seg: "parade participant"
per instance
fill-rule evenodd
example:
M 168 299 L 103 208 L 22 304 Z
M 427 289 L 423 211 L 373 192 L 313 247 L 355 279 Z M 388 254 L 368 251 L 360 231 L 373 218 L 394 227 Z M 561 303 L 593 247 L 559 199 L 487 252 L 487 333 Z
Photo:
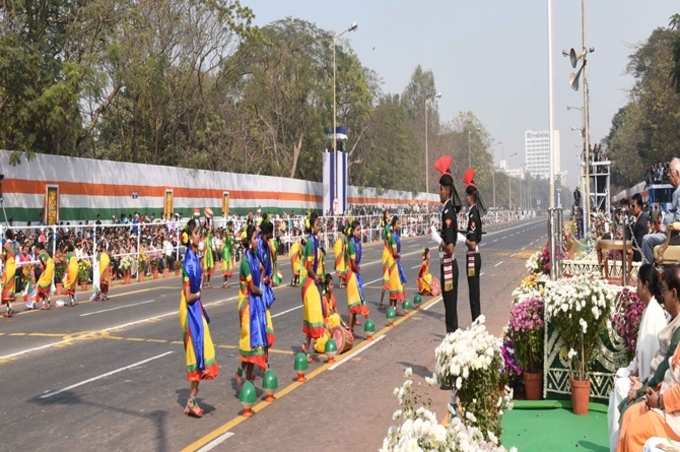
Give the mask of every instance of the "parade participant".
M 383 267 L 383 286 L 379 305 L 379 309 L 383 308 L 385 292 L 389 293 L 389 271 L 388 260 L 391 253 L 390 248 L 389 241 L 391 234 L 391 226 L 388 220 L 388 213 L 384 209 L 381 221 L 381 233 L 383 241 L 382 265 Z
M 399 232 L 400 224 L 397 216 L 393 216 L 391 223 L 391 230 L 390 237 L 388 242 L 390 247 L 390 253 L 387 260 L 389 273 L 389 293 L 390 305 L 397 309 L 397 315 L 403 315 L 401 305 L 405 299 L 405 293 L 403 284 L 405 277 L 400 261 L 401 244 L 400 243 Z
M 334 283 L 333 278 L 331 274 L 326 274 L 324 278 L 324 293 L 322 299 L 323 305 L 324 318 L 324 322 L 329 329 L 329 324 L 332 315 L 337 313 L 337 302 L 336 298 L 334 294 Z
M 256 254 L 261 266 L 261 275 L 259 287 L 261 291 L 261 295 L 266 309 L 266 327 L 268 339 L 268 343 L 267 347 L 272 347 L 274 342 L 274 331 L 271 316 L 271 309 L 276 299 L 274 292 L 272 288 L 274 271 L 271 247 L 269 243 L 273 235 L 273 224 L 270 222 L 265 214 L 260 225 L 260 231 L 257 238 L 257 243 Z
M 465 197 L 468 208 L 468 220 L 466 234 L 466 244 L 467 248 L 466 259 L 466 269 L 469 292 L 469 299 L 472 321 L 476 320 L 481 315 L 480 298 L 480 281 L 481 259 L 479 251 L 479 244 L 482 238 L 482 226 L 480 210 L 481 202 L 478 190 L 474 182 L 475 171 L 471 168 L 467 168 L 464 177 L 464 183 L 466 186 L 466 195 Z
M 16 265 L 15 250 L 13 241 L 14 239 L 14 234 L 12 230 L 7 230 L 6 235 L 6 240 L 3 245 L 4 263 L 3 268 L 2 279 L 1 302 L 6 305 L 6 311 L 4 315 L 7 317 L 12 317 L 14 312 L 11 305 L 15 298 L 15 287 Z
M 347 300 L 349 315 L 349 328 L 354 334 L 354 327 L 357 323 L 357 316 L 362 315 L 367 319 L 369 312 L 366 302 L 363 279 L 360 273 L 360 267 L 362 256 L 362 231 L 360 223 L 355 220 L 351 224 L 348 230 L 349 239 L 347 249 L 348 272 L 347 273 Z
M 302 240 L 297 240 L 292 243 L 289 253 L 291 264 L 292 277 L 290 287 L 294 287 L 300 284 L 301 276 L 304 269 L 302 261 L 303 243 L 305 242 Z
M 283 280 L 283 276 L 280 272 L 278 266 L 278 252 L 280 243 L 276 236 L 272 236 L 269 241 L 270 250 L 272 262 L 272 287 L 279 286 Z
M 321 220 L 315 211 L 306 218 L 305 231 L 308 234 L 304 251 L 303 257 L 306 276 L 302 288 L 302 295 L 304 315 L 303 332 L 306 338 L 305 342 L 302 347 L 303 352 L 307 354 L 308 360 L 311 360 L 309 353 L 312 341 L 320 337 L 324 334 L 324 316 L 319 287 L 321 281 L 317 279 L 318 269 L 320 264 L 321 254 L 319 243 L 318 235 L 321 229 Z
M 348 269 L 348 263 L 346 262 L 347 250 L 347 239 L 345 233 L 346 226 L 342 224 L 339 229 L 337 237 L 333 247 L 333 250 L 335 258 L 335 270 L 337 275 L 341 282 L 341 287 L 346 284 L 346 280 Z
M 422 295 L 431 296 L 438 296 L 440 292 L 439 286 L 439 282 L 434 278 L 429 270 L 430 266 L 430 252 L 429 248 L 425 248 L 422 257 L 422 261 L 418 272 L 417 283 L 418 293 Z
M 205 212 L 206 217 L 203 254 L 203 267 L 205 283 L 205 287 L 211 287 L 211 277 L 214 267 L 214 243 L 212 223 L 212 210 L 206 207 Z
M 182 244 L 187 246 L 182 268 L 182 288 L 180 296 L 179 313 L 179 319 L 183 334 L 187 379 L 190 383 L 190 392 L 184 412 L 187 416 L 202 417 L 204 412 L 196 400 L 200 381 L 206 379 L 215 379 L 220 371 L 216 360 L 214 347 L 209 328 L 209 319 L 201 301 L 202 270 L 200 261 L 197 255 L 199 243 L 201 242 L 201 229 L 196 219 L 191 219 L 182 235 Z
M 42 270 L 39 278 L 37 282 L 37 289 L 35 297 L 35 303 L 40 305 L 40 309 L 50 309 L 51 307 L 50 294 L 54 275 L 55 267 L 54 261 L 47 252 L 41 248 L 39 255 L 39 260 Z
M 233 221 L 229 220 L 227 224 L 223 239 L 222 259 L 223 275 L 224 280 L 223 284 L 223 288 L 229 287 L 229 279 L 233 276 L 234 258 L 234 240 Z
M 108 294 L 112 278 L 112 269 L 110 263 L 110 257 L 105 247 L 105 245 L 102 241 L 99 248 L 99 260 L 98 264 L 99 268 L 99 285 L 92 297 L 92 301 L 108 301 Z
M 68 297 L 68 301 L 67 306 L 73 307 L 76 303 L 76 291 L 79 269 L 78 261 L 74 253 L 74 247 L 70 242 L 67 247 L 66 260 L 67 266 L 63 281 L 63 286 Z
M 457 307 L 458 287 L 458 266 L 455 256 L 455 248 L 458 232 L 457 215 L 461 208 L 460 200 L 456 191 L 450 169 L 453 159 L 449 156 L 442 156 L 435 163 L 435 168 L 442 174 L 439 180 L 440 190 L 440 200 L 443 205 L 442 212 L 442 227 L 439 235 L 433 227 L 432 233 L 433 239 L 439 243 L 441 255 L 440 280 L 445 309 L 446 329 L 448 333 L 454 332 L 458 327 Z
M 21 252 L 18 256 L 19 265 L 21 269 L 21 273 L 24 285 L 23 293 L 23 298 L 27 303 L 27 308 L 32 310 L 33 304 L 35 280 L 34 266 L 32 262 L 33 260 L 31 255 L 29 252 L 28 239 L 21 248 Z
M 659 334 L 666 327 L 667 323 L 663 309 L 657 300 L 661 300 L 658 273 L 651 264 L 644 264 L 639 268 L 637 286 L 637 295 L 645 308 L 641 318 L 637 338 L 634 358 L 627 367 L 619 368 L 615 374 L 613 389 L 610 395 L 608 413 L 610 446 L 610 450 L 615 450 L 618 441 L 619 419 L 619 405 L 627 398 L 631 385 L 631 377 L 636 377 L 644 382 L 652 373 L 652 360 L 659 350 Z
M 255 367 L 265 370 L 268 366 L 268 349 L 273 342 L 273 336 L 269 336 L 267 330 L 267 307 L 263 298 L 263 280 L 262 265 L 258 253 L 259 241 L 257 230 L 254 225 L 247 225 L 246 234 L 243 245 L 246 250 L 240 264 L 239 318 L 240 322 L 240 334 L 239 347 L 241 367 L 237 371 L 236 380 L 239 387 L 243 382 L 244 377 L 250 381 L 255 379 L 254 373 Z

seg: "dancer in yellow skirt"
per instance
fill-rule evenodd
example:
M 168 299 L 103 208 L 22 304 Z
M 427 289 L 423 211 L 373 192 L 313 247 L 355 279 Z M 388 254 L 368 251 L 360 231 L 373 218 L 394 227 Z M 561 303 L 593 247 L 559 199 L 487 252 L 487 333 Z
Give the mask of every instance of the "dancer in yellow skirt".
M 304 267 L 302 260 L 302 254 L 304 247 L 304 240 L 300 239 L 293 242 L 290 248 L 289 255 L 291 262 L 292 279 L 291 280 L 291 287 L 294 287 L 300 284 Z
M 37 288 L 35 298 L 35 304 L 40 303 L 40 309 L 50 309 L 51 306 L 50 295 L 54 274 L 55 268 L 54 260 L 50 256 L 44 249 L 42 244 L 37 244 L 40 250 L 39 255 L 39 259 L 42 269 L 40 276 L 37 282 Z
M 305 228 L 308 235 L 303 256 L 306 275 L 302 288 L 302 296 L 304 316 L 303 327 L 303 333 L 305 334 L 306 340 L 302 347 L 303 351 L 308 354 L 308 360 L 310 359 L 309 354 L 310 347 L 313 340 L 323 336 L 325 330 L 324 325 L 324 315 L 319 288 L 320 282 L 317 278 L 317 274 L 321 256 L 318 235 L 321 229 L 321 223 L 320 219 L 316 213 L 312 213 L 306 220 Z
M 63 286 L 68 297 L 67 306 L 73 307 L 76 303 L 76 291 L 79 269 L 78 261 L 74 253 L 74 248 L 72 244 L 68 244 L 66 257 L 67 265 L 63 280 Z
M 360 223 L 354 220 L 348 229 L 348 255 L 349 269 L 347 279 L 347 301 L 349 313 L 349 328 L 354 334 L 354 327 L 357 323 L 357 316 L 361 315 L 367 318 L 369 313 L 365 295 L 363 279 L 360 272 L 360 267 L 362 256 L 362 232 Z
M 399 230 L 400 224 L 397 216 L 393 216 L 391 223 L 391 233 L 389 239 L 390 251 L 387 262 L 389 273 L 389 288 L 390 304 L 397 309 L 398 315 L 402 315 L 401 306 L 405 298 L 405 294 L 403 284 L 405 281 L 405 276 L 400 265 L 400 254 L 401 248 L 399 234 Z
M 234 238 L 233 221 L 228 221 L 224 234 L 223 241 L 222 257 L 223 277 L 223 289 L 229 286 L 229 280 L 233 276 L 234 261 Z
M 348 264 L 346 259 L 347 253 L 347 248 L 346 225 L 341 225 L 338 235 L 333 247 L 333 250 L 335 258 L 335 270 L 337 275 L 341 282 L 341 287 L 346 284 L 346 280 L 348 269 Z
M 11 306 L 11 302 L 15 300 L 15 287 L 16 265 L 15 251 L 13 242 L 14 234 L 12 230 L 7 230 L 6 235 L 6 240 L 3 244 L 4 261 L 1 286 L 1 300 L 3 304 L 6 304 L 6 312 L 4 315 L 7 317 L 11 317 L 14 312 Z
M 201 301 L 202 267 L 197 254 L 201 236 L 200 226 L 196 220 L 192 219 L 187 225 L 186 229 L 182 234 L 182 242 L 187 248 L 183 264 L 182 279 L 183 285 L 180 297 L 179 312 L 179 319 L 183 334 L 185 351 L 186 377 L 190 384 L 190 394 L 184 412 L 187 416 L 200 417 L 205 413 L 196 400 L 199 388 L 199 381 L 206 379 L 213 379 L 218 376 L 219 370 L 215 355 L 215 349 L 209 329 L 209 319 Z
M 422 260 L 417 279 L 417 288 L 419 294 L 429 296 L 435 296 L 439 295 L 439 286 L 436 280 L 434 280 L 429 268 L 430 252 L 429 248 L 425 248 L 422 256 Z
M 391 226 L 388 220 L 388 214 L 386 210 L 384 210 L 381 222 L 381 231 L 383 242 L 382 264 L 383 272 L 383 286 L 379 305 L 379 309 L 382 309 L 384 304 L 384 297 L 386 292 L 389 293 L 389 269 L 388 262 L 391 252 L 389 242 L 391 234 Z

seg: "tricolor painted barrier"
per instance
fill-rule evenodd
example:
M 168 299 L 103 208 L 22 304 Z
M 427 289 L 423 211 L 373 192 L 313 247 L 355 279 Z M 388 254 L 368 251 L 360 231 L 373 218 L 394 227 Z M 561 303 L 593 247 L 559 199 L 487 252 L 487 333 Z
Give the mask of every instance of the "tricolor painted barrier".
M 225 210 L 230 214 L 243 214 L 259 208 L 267 212 L 302 213 L 310 209 L 321 210 L 323 205 L 323 187 L 322 183 L 296 179 L 191 169 L 40 154 L 35 154 L 31 161 L 23 157 L 18 165 L 10 165 L 11 151 L 0 151 L 0 173 L 5 176 L 2 185 L 6 217 L 19 221 L 42 222 L 48 215 L 52 221 L 70 221 L 95 218 L 99 214 L 104 219 L 136 212 L 159 217 L 170 212 L 177 212 L 189 217 L 195 208 L 211 207 L 217 216 L 223 215 Z M 350 186 L 348 200 L 350 206 L 376 206 L 397 207 L 409 205 L 437 204 L 437 195 Z

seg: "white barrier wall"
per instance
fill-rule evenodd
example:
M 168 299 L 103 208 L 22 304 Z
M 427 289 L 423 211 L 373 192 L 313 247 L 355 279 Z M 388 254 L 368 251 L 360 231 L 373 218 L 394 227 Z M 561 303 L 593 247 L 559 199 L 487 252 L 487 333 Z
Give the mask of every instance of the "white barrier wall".
M 224 193 L 229 192 L 229 213 L 240 214 L 259 208 L 269 212 L 300 213 L 310 209 L 322 209 L 322 183 L 296 179 L 201 170 L 40 154 L 35 154 L 31 161 L 23 157 L 18 165 L 10 165 L 11 151 L 0 151 L 0 171 L 5 177 L 2 186 L 5 214 L 16 221 L 41 221 L 43 217 L 47 186 L 57 186 L 59 195 L 59 220 L 66 221 L 95 218 L 99 214 L 104 219 L 138 211 L 145 214 L 162 215 L 166 192 L 171 193 L 173 211 L 188 215 L 196 208 L 211 207 L 217 216 L 222 214 Z M 437 195 L 353 187 L 349 187 L 349 205 L 381 205 L 392 207 L 437 202 Z

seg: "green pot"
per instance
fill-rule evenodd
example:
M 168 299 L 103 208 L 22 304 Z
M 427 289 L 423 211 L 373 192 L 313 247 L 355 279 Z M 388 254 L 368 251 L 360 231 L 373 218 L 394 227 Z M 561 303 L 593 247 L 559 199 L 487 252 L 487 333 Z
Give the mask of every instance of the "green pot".
M 299 372 L 303 372 L 307 370 L 308 368 L 308 364 L 307 357 L 304 353 L 300 352 L 299 352 L 295 355 L 294 362 L 294 370 Z
M 243 385 L 241 389 L 239 394 L 239 398 L 241 402 L 244 406 L 250 406 L 255 403 L 257 398 L 256 394 L 256 390 L 254 386 L 251 381 L 246 381 Z

